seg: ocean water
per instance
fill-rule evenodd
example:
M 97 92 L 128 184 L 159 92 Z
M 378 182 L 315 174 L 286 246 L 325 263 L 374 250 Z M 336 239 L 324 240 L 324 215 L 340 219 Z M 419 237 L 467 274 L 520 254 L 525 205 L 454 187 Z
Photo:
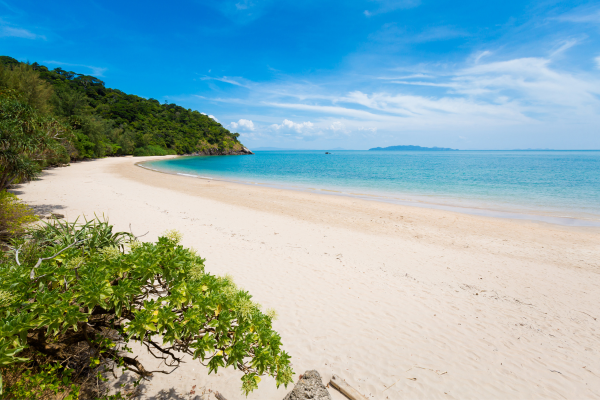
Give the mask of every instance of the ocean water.
M 329 156 L 323 151 L 257 151 L 255 155 L 212 157 L 181 157 L 142 163 L 144 167 L 170 173 L 247 183 L 365 198 L 375 200 L 454 210 L 477 214 L 502 216 L 512 218 L 538 219 L 563 224 L 600 226 L 600 151 L 463 151 L 441 152 L 411 151 L 403 152 L 333 151 Z

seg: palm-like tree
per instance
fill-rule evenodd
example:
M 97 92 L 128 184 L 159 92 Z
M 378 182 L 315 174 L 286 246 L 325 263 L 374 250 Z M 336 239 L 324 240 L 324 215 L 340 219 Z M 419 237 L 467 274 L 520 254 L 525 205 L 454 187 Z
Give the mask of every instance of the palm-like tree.
M 42 162 L 55 152 L 60 149 L 59 143 L 64 140 L 67 134 L 67 129 L 60 123 L 52 118 L 38 114 L 35 109 L 19 100 L 18 95 L 11 91 L 3 91 L 0 95 L 0 190 L 5 188 L 16 182 L 26 182 L 36 178 L 41 170 Z

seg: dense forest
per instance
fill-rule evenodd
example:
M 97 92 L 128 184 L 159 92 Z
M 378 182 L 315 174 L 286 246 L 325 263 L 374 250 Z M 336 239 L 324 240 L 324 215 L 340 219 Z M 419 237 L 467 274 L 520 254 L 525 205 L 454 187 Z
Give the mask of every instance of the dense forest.
M 175 104 L 162 104 L 157 100 L 144 98 L 106 87 L 104 82 L 95 77 L 64 70 L 60 68 L 51 69 L 37 63 L 22 63 L 8 56 L 0 56 L 0 96 L 5 102 L 8 98 L 19 101 L 33 108 L 33 112 L 51 119 L 65 128 L 61 143 L 65 150 L 59 159 L 66 161 L 109 156 L 130 155 L 139 156 L 177 154 L 209 154 L 213 155 L 250 153 L 238 140 L 239 134 L 230 132 L 219 123 L 206 115 L 194 110 L 184 108 Z

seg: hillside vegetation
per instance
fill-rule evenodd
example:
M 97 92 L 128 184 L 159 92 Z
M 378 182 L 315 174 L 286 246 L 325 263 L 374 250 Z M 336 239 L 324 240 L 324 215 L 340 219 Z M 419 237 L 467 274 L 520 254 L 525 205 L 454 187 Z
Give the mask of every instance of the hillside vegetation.
M 63 143 L 69 160 L 125 155 L 210 154 L 214 155 L 229 154 L 243 154 L 247 151 L 238 140 L 239 134 L 231 132 L 205 114 L 173 104 L 161 103 L 154 99 L 147 99 L 106 87 L 104 82 L 95 77 L 57 68 L 52 70 L 38 63 L 26 64 L 7 56 L 0 56 L 0 98 L 8 98 L 32 109 L 27 112 L 55 120 L 65 128 L 64 138 L 68 137 L 68 144 Z

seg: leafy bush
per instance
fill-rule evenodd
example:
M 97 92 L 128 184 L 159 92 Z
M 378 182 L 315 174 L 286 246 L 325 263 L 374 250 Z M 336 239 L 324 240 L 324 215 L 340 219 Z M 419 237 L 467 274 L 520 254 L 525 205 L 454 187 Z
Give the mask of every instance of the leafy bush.
M 11 399 L 50 399 L 73 400 L 79 398 L 79 385 L 73 383 L 73 369 L 65 368 L 59 363 L 44 363 L 32 368 L 22 363 L 20 364 L 11 364 L 10 366 L 3 368 L 3 372 L 6 376 L 4 380 L 4 385 L 6 389 L 3 394 L 3 399 L 7 400 Z M 60 397 L 56 396 L 61 393 Z
M 31 208 L 24 204 L 13 194 L 4 190 L 0 190 L 0 241 L 5 241 L 24 232 L 24 225 L 34 222 L 38 220 Z
M 155 243 L 141 243 L 127 233 L 114 233 L 108 223 L 94 220 L 82 224 L 57 222 L 43 226 L 27 237 L 13 243 L 12 249 L 4 258 L 0 267 L 0 366 L 32 362 L 34 353 L 44 355 L 49 363 L 58 363 L 64 369 L 80 371 L 102 365 L 109 369 L 121 368 L 135 372 L 141 380 L 161 371 L 149 371 L 136 359 L 127 355 L 129 341 L 139 341 L 168 367 L 177 367 L 186 353 L 206 365 L 211 373 L 222 367 L 232 366 L 242 371 L 242 390 L 246 395 L 257 387 L 261 374 L 275 377 L 277 386 L 291 382 L 292 374 L 289 355 L 282 350 L 280 337 L 272 328 L 273 312 L 263 313 L 248 293 L 237 288 L 230 278 L 213 276 L 204 270 L 204 260 L 193 251 L 178 245 L 181 237 L 177 232 L 168 232 Z

